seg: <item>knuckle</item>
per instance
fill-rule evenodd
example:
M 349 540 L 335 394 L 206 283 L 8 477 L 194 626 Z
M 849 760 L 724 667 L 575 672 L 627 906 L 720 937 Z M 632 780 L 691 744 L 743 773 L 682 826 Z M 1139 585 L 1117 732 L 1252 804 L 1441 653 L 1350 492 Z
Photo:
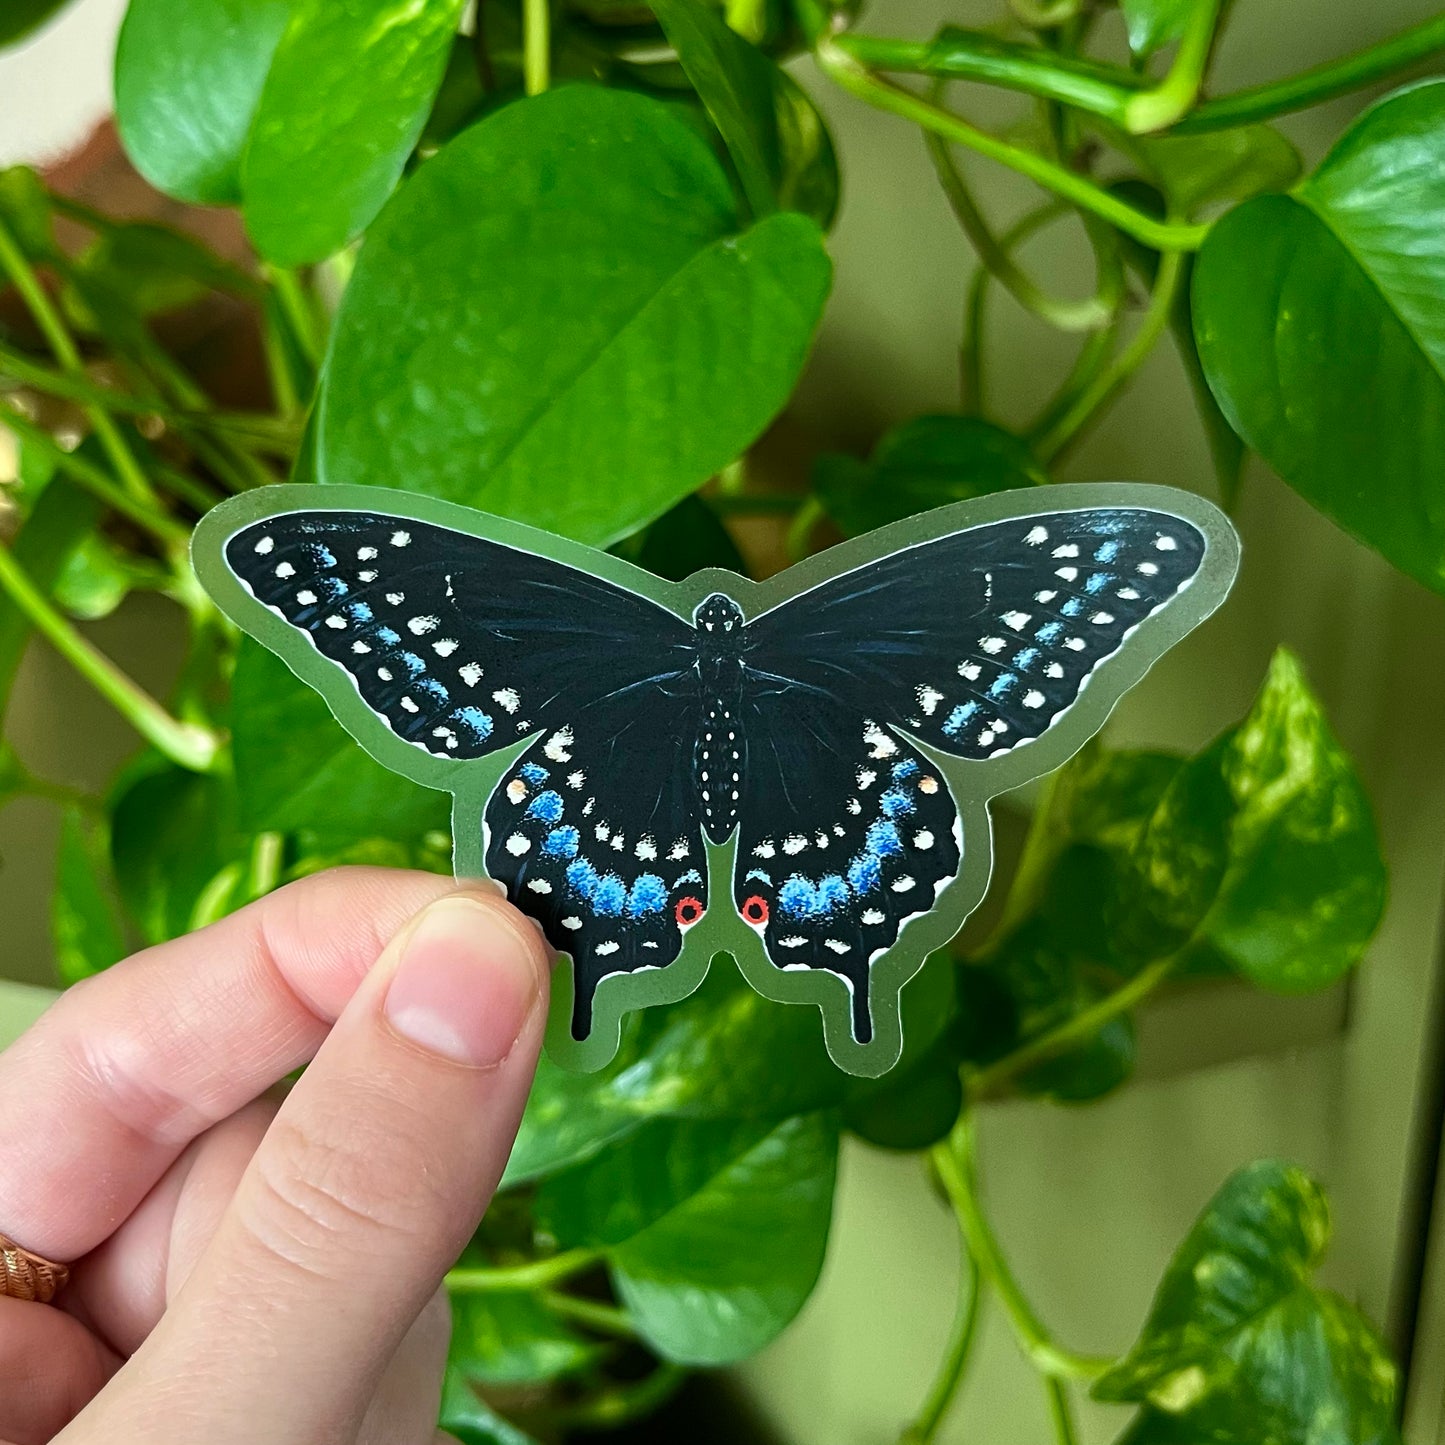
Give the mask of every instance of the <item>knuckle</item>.
M 317 1268 L 317 1261 L 338 1251 L 376 1250 L 395 1240 L 412 1240 L 425 1232 L 439 1201 L 436 1165 L 425 1146 L 402 1130 L 382 1130 L 348 1115 L 340 1137 L 286 1116 L 284 1111 L 276 1117 L 255 1160 L 258 1192 L 251 1215 L 251 1230 L 269 1250 L 302 1267 Z

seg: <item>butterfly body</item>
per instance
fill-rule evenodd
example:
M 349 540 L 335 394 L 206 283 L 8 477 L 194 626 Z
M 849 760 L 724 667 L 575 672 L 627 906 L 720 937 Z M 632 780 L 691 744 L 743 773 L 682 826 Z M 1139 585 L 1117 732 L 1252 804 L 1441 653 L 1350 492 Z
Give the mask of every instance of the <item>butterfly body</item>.
M 727 950 L 765 994 L 820 1005 L 833 1055 L 854 1071 L 876 1073 L 897 1057 L 897 988 L 976 906 L 989 874 L 987 797 L 1050 768 L 1081 743 L 1156 652 L 1218 604 L 1236 565 L 1233 534 L 1208 504 L 1156 489 L 1118 489 L 1104 505 L 1069 505 L 1071 488 L 1052 489 L 1047 513 L 1016 496 L 950 508 L 842 547 L 765 584 L 715 572 L 668 584 L 600 554 L 481 514 L 366 488 L 285 488 L 285 507 L 246 499 L 205 522 L 197 561 L 226 607 L 326 695 L 335 712 L 384 762 L 454 793 L 458 873 L 494 878 L 572 962 L 565 1033 L 552 1036 L 558 1052 L 593 1063 L 611 1056 L 621 1010 L 695 987 L 713 952 Z

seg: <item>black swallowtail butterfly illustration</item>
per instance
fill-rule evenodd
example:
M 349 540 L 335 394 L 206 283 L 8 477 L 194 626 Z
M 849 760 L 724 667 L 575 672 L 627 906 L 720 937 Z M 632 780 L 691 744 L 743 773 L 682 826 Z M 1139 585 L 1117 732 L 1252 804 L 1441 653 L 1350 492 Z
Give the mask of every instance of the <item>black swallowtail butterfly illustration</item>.
M 906 973 L 880 988 L 880 965 L 937 906 L 955 930 L 981 893 L 987 862 L 961 907 L 940 908 L 968 857 L 989 851 L 983 800 L 1057 764 L 1099 727 L 1118 696 L 1159 653 L 1217 606 L 1235 572 L 1235 537 L 1209 504 L 1163 488 L 1054 488 L 954 505 L 836 548 L 763 585 L 719 571 L 668 584 L 597 552 L 482 514 L 372 487 L 273 487 L 218 508 L 198 532 L 197 565 L 225 608 L 324 694 L 353 734 L 384 761 L 458 794 L 457 842 L 572 961 L 571 1037 L 589 1038 L 599 986 L 674 967 L 694 929 L 777 976 L 829 977 L 853 1067 L 891 1064 L 898 1041 L 874 1039 L 880 1006 L 892 1017 Z M 722 846 L 731 847 L 731 874 L 719 872 Z

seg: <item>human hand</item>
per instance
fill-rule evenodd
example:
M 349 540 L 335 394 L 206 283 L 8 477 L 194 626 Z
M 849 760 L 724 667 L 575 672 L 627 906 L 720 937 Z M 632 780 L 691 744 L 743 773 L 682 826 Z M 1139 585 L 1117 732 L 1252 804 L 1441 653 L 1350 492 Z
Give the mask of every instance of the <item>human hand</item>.
M 546 1011 L 548 952 L 534 926 L 496 894 L 429 875 L 348 868 L 297 882 L 200 932 L 145 951 L 69 991 L 0 1060 L 0 1230 L 31 1251 L 71 1266 L 71 1280 L 50 1305 L 0 1296 L 0 1445 L 140 1445 L 381 1445 L 432 1445 L 450 1325 L 441 1279 L 475 1228 L 504 1168 L 535 1068 Z M 314 1058 L 289 1094 L 271 1086 Z

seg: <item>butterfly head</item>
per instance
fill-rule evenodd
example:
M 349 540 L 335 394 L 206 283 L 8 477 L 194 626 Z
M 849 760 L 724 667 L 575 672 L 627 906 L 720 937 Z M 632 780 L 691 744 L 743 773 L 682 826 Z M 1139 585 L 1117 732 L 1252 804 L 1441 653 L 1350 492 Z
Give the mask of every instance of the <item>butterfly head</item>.
M 722 593 L 714 593 L 703 600 L 696 608 L 694 614 L 694 625 L 704 637 L 712 636 L 720 641 L 729 643 L 740 633 L 745 621 L 742 610 L 736 601 Z M 725 649 L 729 651 L 735 650 L 729 645 Z

